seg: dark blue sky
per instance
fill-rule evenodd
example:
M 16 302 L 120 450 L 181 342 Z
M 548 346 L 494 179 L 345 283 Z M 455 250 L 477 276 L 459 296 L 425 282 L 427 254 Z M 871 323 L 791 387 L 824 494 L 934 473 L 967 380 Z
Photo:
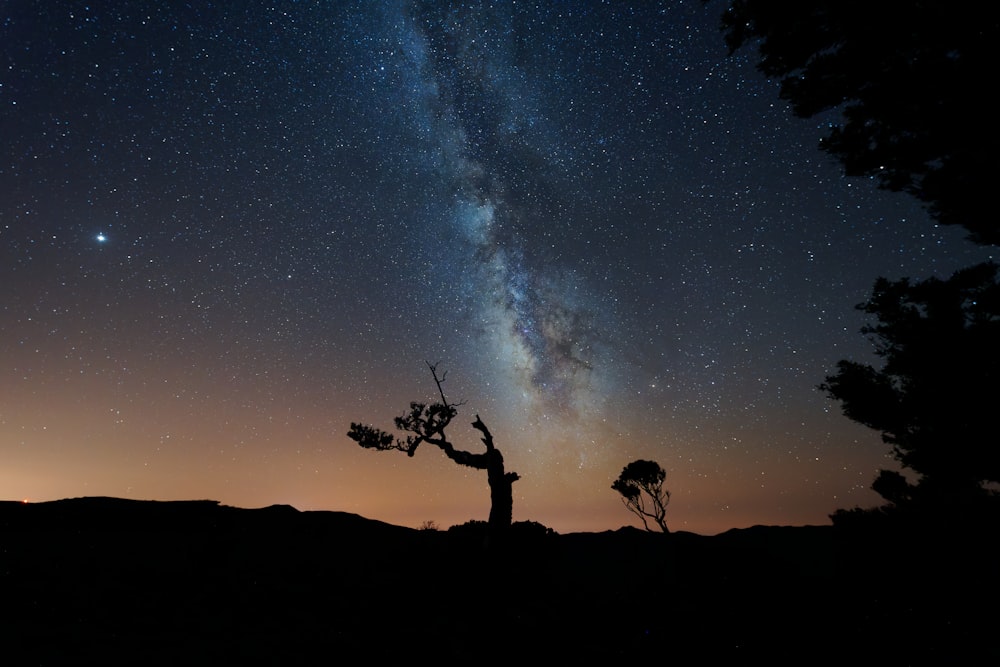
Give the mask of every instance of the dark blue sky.
M 877 501 L 868 488 L 877 468 L 892 464 L 877 436 L 851 423 L 816 388 L 840 358 L 869 358 L 857 311 L 876 277 L 940 277 L 989 255 L 955 230 L 936 227 L 914 201 L 841 176 L 840 166 L 816 148 L 826 120 L 798 120 L 753 67 L 751 51 L 728 57 L 718 25 L 719 2 L 408 3 L 404 2 L 151 3 L 9 2 L 0 12 L 0 437 L 0 496 L 43 500 L 85 494 L 148 498 L 210 498 L 245 507 L 287 502 L 303 509 L 342 509 L 406 525 L 486 518 L 489 498 L 484 477 L 424 450 L 413 459 L 359 450 L 345 435 L 351 420 L 388 426 L 411 400 L 435 397 L 426 360 L 448 370 L 449 399 L 466 401 L 456 427 L 479 412 L 521 480 L 515 487 L 515 520 L 534 519 L 559 530 L 603 530 L 631 522 L 609 485 L 628 461 L 650 457 L 667 469 L 672 527 L 707 532 L 757 523 L 823 523 L 834 509 Z M 476 433 L 453 427 L 454 440 L 475 451 Z

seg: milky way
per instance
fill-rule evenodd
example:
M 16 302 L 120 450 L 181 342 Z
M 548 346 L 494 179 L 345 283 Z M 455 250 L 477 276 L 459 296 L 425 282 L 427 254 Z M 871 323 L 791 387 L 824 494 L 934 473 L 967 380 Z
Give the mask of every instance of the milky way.
M 414 131 L 413 142 L 423 154 L 422 166 L 431 169 L 446 197 L 440 218 L 426 222 L 446 228 L 443 236 L 454 240 L 444 251 L 468 257 L 461 281 L 464 299 L 473 303 L 472 328 L 480 334 L 470 341 L 484 358 L 496 360 L 492 372 L 512 379 L 529 413 L 578 416 L 581 408 L 589 405 L 597 368 L 598 335 L 589 287 L 566 264 L 558 248 L 567 223 L 557 212 L 539 207 L 540 190 L 564 187 L 557 158 L 545 154 L 546 148 L 562 142 L 552 136 L 558 130 L 536 120 L 543 114 L 531 103 L 545 92 L 516 66 L 508 39 L 515 19 L 508 10 L 444 9 L 432 6 L 409 12 L 404 7 L 386 17 L 388 24 L 401 25 L 400 36 L 410 70 L 399 78 L 417 93 L 418 104 L 405 105 L 398 112 Z

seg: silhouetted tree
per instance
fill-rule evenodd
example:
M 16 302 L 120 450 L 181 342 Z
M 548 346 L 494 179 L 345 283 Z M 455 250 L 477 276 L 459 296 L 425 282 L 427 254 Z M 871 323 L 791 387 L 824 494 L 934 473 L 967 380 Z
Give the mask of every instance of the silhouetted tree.
M 391 434 L 374 427 L 353 422 L 347 435 L 363 447 L 384 451 L 399 450 L 412 457 L 421 443 L 428 443 L 437 447 L 450 459 L 459 464 L 486 471 L 491 493 L 491 509 L 488 522 L 491 533 L 495 536 L 506 533 L 511 524 L 513 503 L 512 484 L 520 478 L 517 473 L 505 471 L 503 456 L 494 444 L 492 435 L 478 415 L 471 426 L 480 432 L 486 451 L 477 454 L 455 448 L 446 435 L 445 430 L 457 414 L 458 404 L 450 403 L 446 398 L 442 387 L 446 374 L 438 377 L 435 365 L 428 364 L 438 390 L 441 401 L 429 404 L 412 402 L 408 413 L 395 418 L 394 422 L 397 429 L 410 433 L 404 440 L 397 439 Z
M 1000 439 L 997 434 L 997 410 L 1000 406 L 1000 285 L 997 281 L 998 265 L 988 262 L 956 272 L 947 281 L 934 278 L 915 283 L 877 279 L 871 298 L 857 308 L 878 318 L 878 324 L 862 329 L 873 341 L 876 353 L 883 361 L 882 368 L 843 359 L 820 388 L 842 404 L 844 415 L 879 432 L 902 466 L 919 476 L 915 484 L 898 472 L 882 470 L 872 487 L 894 505 L 959 503 L 989 495 L 983 484 L 1000 481 Z
M 780 94 L 800 117 L 812 117 L 831 110 L 842 111 L 820 146 L 841 161 L 848 175 L 873 177 L 883 189 L 909 193 L 925 204 L 933 217 L 941 223 L 965 226 L 971 240 L 984 244 L 1000 244 L 1000 227 L 997 216 L 991 215 L 998 148 L 992 106 L 983 102 L 997 69 L 1000 21 L 992 3 L 886 0 L 865 3 L 858 0 L 811 0 L 803 3 L 774 0 L 731 0 L 720 21 L 731 54 L 749 42 L 758 45 L 758 68 L 769 77 L 780 79 Z
M 663 487 L 666 473 L 656 462 L 639 459 L 626 465 L 611 488 L 619 493 L 626 508 L 641 519 L 647 531 L 652 531 L 646 519 L 652 519 L 664 533 L 670 533 L 665 521 L 666 507 L 670 499 L 670 492 Z

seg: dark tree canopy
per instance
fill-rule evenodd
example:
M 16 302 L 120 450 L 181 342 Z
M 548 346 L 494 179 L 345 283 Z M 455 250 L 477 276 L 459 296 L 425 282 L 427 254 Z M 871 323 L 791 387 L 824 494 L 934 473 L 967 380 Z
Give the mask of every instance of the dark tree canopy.
M 408 433 L 405 439 L 401 440 L 386 432 L 368 425 L 352 423 L 347 435 L 361 446 L 382 451 L 396 450 L 401 451 L 412 457 L 423 442 L 438 447 L 450 459 L 458 464 L 486 471 L 491 492 L 490 531 L 496 536 L 507 532 L 511 525 L 513 501 L 512 484 L 520 478 L 517 473 L 505 471 L 503 456 L 494 445 L 493 436 L 477 414 L 471 426 L 480 432 L 485 451 L 477 453 L 456 449 L 446 435 L 445 430 L 457 415 L 458 404 L 450 403 L 445 396 L 442 385 L 446 375 L 438 376 L 435 365 L 428 364 L 441 400 L 431 404 L 412 402 L 408 413 L 395 418 L 394 422 L 397 429 Z
M 885 0 L 874 2 L 839 0 L 788 2 L 777 0 L 732 0 L 722 18 L 722 28 L 731 53 L 748 44 L 758 45 L 758 68 L 769 77 L 781 79 L 780 96 L 791 104 L 796 115 L 808 118 L 833 109 L 843 112 L 820 146 L 841 161 L 848 175 L 874 177 L 883 189 L 908 193 L 923 202 L 937 222 L 965 226 L 971 240 L 984 244 L 1000 244 L 1000 225 L 992 212 L 998 141 L 988 87 L 997 74 L 1000 16 L 992 3 Z
M 666 474 L 657 462 L 639 459 L 626 465 L 611 488 L 619 493 L 626 508 L 641 519 L 647 531 L 652 531 L 647 520 L 651 518 L 664 533 L 669 533 L 665 520 L 666 507 L 670 499 L 670 492 L 663 487 Z
M 898 472 L 882 471 L 872 488 L 892 503 L 903 504 L 915 499 L 939 502 L 975 498 L 985 494 L 984 483 L 1000 482 L 1000 441 L 996 409 L 1000 408 L 1000 288 L 997 264 L 987 263 L 959 271 L 946 281 L 933 278 L 916 283 L 878 279 L 870 299 L 857 307 L 879 320 L 862 331 L 871 337 L 883 367 L 844 360 L 838 363 L 837 370 L 820 388 L 841 403 L 845 416 L 880 432 L 902 466 L 920 476 L 915 486 Z

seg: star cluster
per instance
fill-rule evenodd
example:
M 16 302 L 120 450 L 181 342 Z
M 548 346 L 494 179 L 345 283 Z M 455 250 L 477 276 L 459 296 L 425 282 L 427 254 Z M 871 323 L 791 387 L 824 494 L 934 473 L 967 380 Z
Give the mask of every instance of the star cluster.
M 345 435 L 351 420 L 389 425 L 410 401 L 435 398 L 427 361 L 449 370 L 444 387 L 469 422 L 480 413 L 519 480 L 514 518 L 539 521 L 560 531 L 610 529 L 630 521 L 609 484 L 636 457 L 657 460 L 668 472 L 673 527 L 709 533 L 755 523 L 823 523 L 832 510 L 876 501 L 867 487 L 888 453 L 876 435 L 849 423 L 816 388 L 838 359 L 870 356 L 857 310 L 877 276 L 943 276 L 986 255 L 954 230 L 936 228 L 915 202 L 848 178 L 816 146 L 825 128 L 796 118 L 744 56 L 727 54 L 718 26 L 719 5 L 698 2 L 462 3 L 427 2 L 87 3 L 14 3 L 0 12 L 0 447 L 3 496 L 38 499 L 96 495 L 166 499 L 204 497 L 248 507 L 284 502 L 305 509 L 337 509 L 407 525 L 459 523 L 488 513 L 486 481 L 427 450 L 412 459 L 359 450 Z M 456 429 L 453 437 L 474 450 L 477 435 Z

